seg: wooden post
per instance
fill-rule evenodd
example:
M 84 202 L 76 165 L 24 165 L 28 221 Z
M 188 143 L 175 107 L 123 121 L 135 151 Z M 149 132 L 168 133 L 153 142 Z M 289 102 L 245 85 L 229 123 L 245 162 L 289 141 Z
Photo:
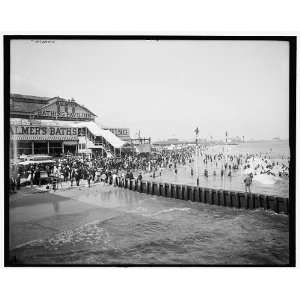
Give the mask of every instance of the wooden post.
M 226 206 L 226 204 L 224 192 L 223 190 L 219 190 L 218 193 L 219 205 L 224 206 Z
M 172 195 L 171 192 L 171 185 L 172 184 L 168 183 L 168 188 L 167 195 L 170 199 Z
M 208 194 L 207 192 L 208 196 L 207 203 L 210 204 L 214 204 L 213 200 L 213 196 L 212 193 L 213 195 L 212 189 L 208 189 Z
M 199 202 L 199 196 L 200 198 L 199 191 L 199 187 L 194 187 L 194 200 L 195 202 Z

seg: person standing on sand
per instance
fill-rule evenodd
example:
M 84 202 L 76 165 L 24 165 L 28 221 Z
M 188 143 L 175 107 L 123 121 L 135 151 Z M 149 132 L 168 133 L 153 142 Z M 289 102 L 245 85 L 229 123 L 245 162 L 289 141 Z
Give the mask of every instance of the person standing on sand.
M 103 182 L 104 186 L 105 185 L 107 177 L 106 173 L 104 172 L 103 172 L 100 177 L 100 182 Z
M 72 178 L 70 178 L 71 184 L 71 188 L 73 185 L 73 183 L 75 179 L 75 170 L 76 169 L 72 168 L 70 177 Z
M 81 170 L 77 169 L 75 171 L 75 177 L 76 185 L 79 186 L 80 182 L 80 171 Z
M 21 176 L 19 172 L 17 175 L 16 182 L 17 190 L 20 190 L 21 184 Z
M 31 189 L 33 187 L 34 175 L 35 173 L 34 168 L 35 167 L 31 166 L 30 171 L 30 181 Z
M 15 193 L 16 191 L 16 181 L 13 175 L 12 177 L 11 175 L 10 180 L 10 189 L 12 193 Z
M 40 188 L 41 184 L 40 171 L 40 170 L 38 166 L 36 168 L 35 176 L 36 182 L 39 186 Z
M 89 171 L 87 174 L 87 177 L 88 187 L 90 187 L 90 183 L 93 176 L 92 175 Z
M 113 186 L 117 186 L 117 176 L 116 172 L 113 172 L 112 177 L 112 182 Z
M 251 193 L 250 187 L 252 183 L 252 176 L 249 174 L 244 180 L 245 186 L 245 190 L 247 194 L 247 192 Z

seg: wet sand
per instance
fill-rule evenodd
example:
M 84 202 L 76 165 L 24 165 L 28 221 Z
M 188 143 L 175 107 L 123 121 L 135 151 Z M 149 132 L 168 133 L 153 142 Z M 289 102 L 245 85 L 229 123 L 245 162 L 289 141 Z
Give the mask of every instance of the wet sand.
M 11 196 L 10 203 L 10 249 L 19 247 L 33 240 L 44 239 L 56 233 L 67 230 L 71 230 L 77 227 L 96 220 L 102 221 L 106 219 L 119 215 L 118 211 L 98 206 L 74 199 L 71 197 L 77 194 L 84 196 L 86 187 L 79 187 L 72 190 L 59 191 L 53 192 L 37 192 L 33 193 L 25 192 L 19 192 Z

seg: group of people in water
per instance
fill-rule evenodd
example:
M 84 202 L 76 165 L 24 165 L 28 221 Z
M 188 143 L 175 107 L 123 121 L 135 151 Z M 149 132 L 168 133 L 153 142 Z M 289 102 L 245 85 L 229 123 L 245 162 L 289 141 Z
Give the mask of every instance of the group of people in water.
M 226 183 L 225 177 L 229 178 L 230 182 L 232 177 L 240 178 L 240 179 L 244 184 L 246 192 L 250 192 L 250 188 L 254 179 L 255 180 L 263 184 L 271 184 L 283 177 L 289 178 L 289 158 L 272 154 L 271 152 L 263 153 L 239 153 L 232 151 L 217 151 L 211 147 L 200 146 L 196 155 L 195 151 L 195 147 L 187 147 L 183 148 L 186 156 L 188 157 L 188 161 L 191 177 L 197 177 L 197 185 L 199 181 L 198 178 L 202 176 L 205 178 L 215 178 L 219 177 L 220 183 Z M 176 177 L 179 173 L 175 163 L 174 173 Z
M 162 175 L 166 170 L 174 172 L 175 176 L 180 175 L 178 166 L 184 166 L 190 169 L 190 176 L 203 176 L 207 178 L 211 176 L 231 177 L 236 175 L 240 171 L 244 178 L 245 190 L 249 192 L 253 177 L 258 174 L 264 174 L 281 177 L 288 176 L 289 169 L 288 164 L 281 161 L 272 160 L 264 154 L 227 154 L 223 152 L 215 153 L 211 152 L 209 148 L 203 147 L 197 151 L 196 155 L 194 146 L 187 146 L 171 150 L 165 149 L 145 154 L 123 154 L 122 157 L 104 157 L 100 156 L 91 158 L 74 156 L 57 159 L 54 164 L 21 166 L 23 167 L 14 166 L 11 172 L 10 184 L 12 192 L 21 187 L 21 178 L 27 178 L 27 182 L 30 182 L 31 186 L 45 184 L 50 188 L 52 183 L 53 189 L 57 188 L 63 182 L 69 182 L 71 187 L 74 185 L 79 186 L 82 180 L 86 180 L 89 187 L 92 182 L 110 182 L 114 184 L 119 180 L 123 181 L 126 179 L 137 179 L 141 180 L 144 176 L 155 178 Z M 50 185 L 49 179 L 52 180 Z

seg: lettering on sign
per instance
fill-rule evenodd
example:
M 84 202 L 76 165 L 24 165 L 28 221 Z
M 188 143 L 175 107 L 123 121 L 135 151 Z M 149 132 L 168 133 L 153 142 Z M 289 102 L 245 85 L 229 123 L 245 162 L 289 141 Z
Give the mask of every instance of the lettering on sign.
M 94 115 L 89 111 L 83 107 L 73 102 L 61 100 L 62 101 L 57 101 L 40 110 L 35 113 L 36 116 L 44 118 L 65 119 L 93 119 Z
M 45 117 L 60 118 L 71 118 L 69 119 L 84 118 L 90 119 L 92 118 L 91 114 L 87 113 L 69 113 L 61 111 L 62 112 L 58 112 L 46 110 L 42 110 L 42 111 L 37 112 L 37 115 L 41 117 Z
M 26 126 L 11 126 L 11 130 L 13 134 L 22 135 L 44 135 L 67 136 L 73 135 L 73 136 L 78 134 L 78 128 L 55 127 L 46 127 Z
M 129 137 L 129 129 L 127 128 L 104 128 L 110 131 L 116 135 L 117 136 L 124 136 Z

